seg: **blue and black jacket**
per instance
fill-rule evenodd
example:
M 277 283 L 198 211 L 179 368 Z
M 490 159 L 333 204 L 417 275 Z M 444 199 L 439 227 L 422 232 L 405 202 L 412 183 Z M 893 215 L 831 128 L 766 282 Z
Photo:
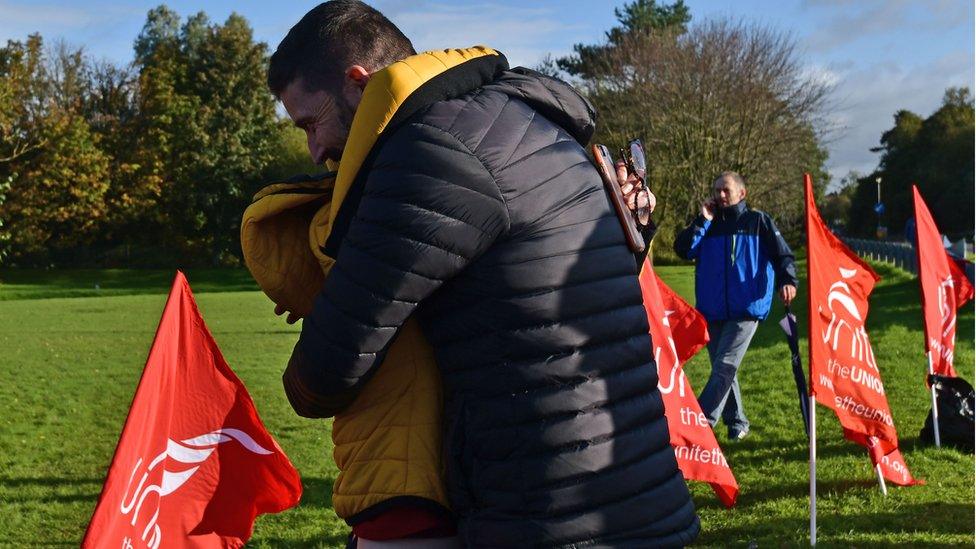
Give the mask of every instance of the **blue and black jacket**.
M 700 215 L 677 236 L 674 247 L 676 253 L 683 258 L 696 261 L 696 308 L 710 321 L 753 319 L 764 320 L 769 314 L 774 289 L 798 284 L 793 253 L 769 215 L 761 211 L 749 209 L 744 200 L 735 205 L 719 209 L 711 222 Z

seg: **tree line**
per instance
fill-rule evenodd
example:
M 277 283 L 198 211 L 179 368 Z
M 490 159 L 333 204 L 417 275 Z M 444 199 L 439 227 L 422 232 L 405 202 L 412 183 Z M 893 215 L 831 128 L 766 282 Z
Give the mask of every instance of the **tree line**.
M 49 44 L 36 34 L 0 47 L 0 265 L 235 265 L 240 262 L 239 218 L 256 188 L 274 179 L 318 171 L 307 159 L 303 134 L 280 116 L 265 83 L 269 46 L 255 41 L 249 22 L 235 13 L 220 25 L 201 12 L 184 19 L 164 5 L 149 11 L 143 29 L 133 42 L 134 60 L 128 64 L 110 63 L 60 42 Z M 648 180 L 659 201 L 655 216 L 660 228 L 655 256 L 667 261 L 673 236 L 697 211 L 717 173 L 733 169 L 748 179 L 750 205 L 771 212 L 792 244 L 800 244 L 803 218 L 802 172 L 811 172 L 820 195 L 827 185 L 825 140 L 831 88 L 808 72 L 791 36 L 767 27 L 728 20 L 693 21 L 683 0 L 664 5 L 652 0 L 635 0 L 614 11 L 618 22 L 598 44 L 577 44 L 570 56 L 546 60 L 538 69 L 571 81 L 593 104 L 599 114 L 596 140 L 615 149 L 635 137 L 643 138 L 648 158 Z M 895 128 L 882 136 L 882 160 L 877 172 L 888 182 L 915 180 L 934 189 L 955 188 L 969 193 L 958 223 L 972 219 L 972 97 L 958 90 L 937 114 L 924 121 L 913 113 L 899 112 Z M 858 232 L 871 204 L 863 181 L 850 185 L 849 228 Z M 893 221 L 904 215 L 894 193 L 886 202 Z M 954 206 L 951 196 L 931 205 L 936 216 Z
M 841 188 L 827 197 L 829 209 L 824 216 L 852 236 L 874 237 L 878 223 L 888 228 L 889 238 L 904 239 L 907 220 L 914 216 L 911 186 L 916 183 L 941 230 L 953 240 L 964 238 L 972 240 L 976 181 L 974 177 L 975 117 L 973 96 L 968 88 L 949 88 L 945 93 L 940 107 L 926 118 L 907 110 L 899 110 L 894 116 L 894 126 L 882 134 L 879 146 L 872 150 L 880 153 L 879 165 L 873 173 L 866 175 L 851 173 L 842 183 Z M 881 201 L 884 207 L 880 215 L 876 212 L 878 179 L 881 187 Z
M 268 47 L 255 41 L 247 20 L 234 13 L 222 24 L 213 23 L 202 12 L 182 20 L 175 12 L 162 5 L 149 12 L 144 27 L 134 42 L 134 62 L 123 65 L 97 60 L 63 43 L 48 44 L 36 33 L 23 41 L 9 41 L 0 51 L 0 262 L 10 265 L 171 265 L 175 263 L 237 264 L 240 256 L 238 237 L 239 219 L 253 192 L 266 180 L 316 170 L 306 159 L 303 133 L 277 117 L 274 100 L 265 86 Z
M 632 138 L 643 138 L 648 158 L 648 181 L 659 202 L 655 215 L 659 228 L 654 259 L 671 260 L 674 234 L 688 223 L 711 193 L 711 184 L 722 171 L 737 171 L 748 181 L 748 204 L 771 213 L 792 245 L 801 245 L 803 225 L 803 172 L 811 173 L 819 195 L 827 185 L 825 137 L 832 129 L 825 120 L 831 105 L 831 86 L 808 71 L 792 36 L 768 27 L 723 18 L 694 22 L 683 0 L 661 5 L 653 0 L 637 0 L 614 11 L 619 24 L 608 31 L 600 44 L 576 44 L 573 55 L 544 62 L 541 71 L 571 79 L 590 99 L 599 114 L 596 139 L 616 149 Z

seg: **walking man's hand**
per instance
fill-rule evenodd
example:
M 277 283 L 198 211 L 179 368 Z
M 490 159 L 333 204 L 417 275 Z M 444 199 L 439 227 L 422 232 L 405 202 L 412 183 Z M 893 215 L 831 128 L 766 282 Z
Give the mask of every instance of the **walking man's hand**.
M 706 220 L 711 221 L 714 216 L 715 207 L 715 203 L 711 198 L 702 203 L 701 210 L 701 214 Z
M 793 300 L 796 296 L 796 287 L 792 285 L 784 285 L 780 290 L 780 296 L 783 301 L 785 305 L 789 306 Z

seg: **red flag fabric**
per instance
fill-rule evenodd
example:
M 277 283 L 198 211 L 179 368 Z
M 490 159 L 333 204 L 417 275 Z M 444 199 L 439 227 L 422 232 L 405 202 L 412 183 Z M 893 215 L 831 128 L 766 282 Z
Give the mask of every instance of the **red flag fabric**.
M 298 504 L 302 487 L 297 471 L 263 425 L 244 386 L 227 365 L 198 311 L 185 276 L 177 272 L 148 358 L 97 505 L 82 544 L 85 548 L 105 547 L 131 549 L 168 547 L 240 547 L 250 537 L 256 515 L 281 511 Z
M 973 296 L 973 288 L 962 270 L 944 249 L 941 235 L 917 187 L 913 185 L 914 205 L 917 235 L 916 243 L 921 291 L 926 352 L 931 353 L 933 373 L 944 376 L 957 377 L 953 366 L 956 325 L 956 310 Z
M 873 464 L 880 467 L 882 473 L 886 480 L 896 484 L 906 486 L 918 484 L 923 486 L 926 481 L 919 479 L 914 479 L 909 470 L 897 446 L 876 437 L 869 437 L 845 429 L 845 438 L 866 447 Z
M 810 390 L 818 402 L 834 411 L 843 427 L 845 437 L 866 447 L 875 465 L 898 447 L 898 438 L 881 377 L 865 327 L 868 310 L 868 298 L 880 276 L 830 232 L 820 216 L 813 198 L 812 178 L 805 174 L 809 292 Z M 886 452 L 871 451 L 870 436 L 883 443 Z M 902 475 L 890 476 L 891 471 L 882 464 L 882 471 L 888 480 L 901 484 Z
M 949 257 L 949 266 L 953 281 L 953 285 L 955 292 L 957 309 L 962 307 L 966 303 L 976 297 L 976 290 L 969 280 L 964 268 L 966 261 L 950 257 L 947 251 L 947 257 Z
M 709 483 L 719 499 L 726 507 L 733 507 L 737 498 L 738 486 L 714 433 L 699 405 L 688 379 L 681 366 L 708 342 L 707 323 L 700 313 L 669 288 L 656 274 L 646 259 L 639 278 L 651 333 L 654 357 L 658 368 L 659 386 L 663 399 L 671 443 L 684 478 Z

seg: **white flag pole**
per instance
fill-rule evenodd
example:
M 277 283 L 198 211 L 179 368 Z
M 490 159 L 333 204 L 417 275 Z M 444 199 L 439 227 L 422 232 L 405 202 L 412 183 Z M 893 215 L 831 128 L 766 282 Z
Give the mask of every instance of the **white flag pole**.
M 932 412 L 934 435 L 935 444 L 937 448 L 941 448 L 939 423 L 938 414 L 936 389 L 934 383 L 930 383 L 932 406 Z M 931 350 L 927 351 L 928 371 L 930 375 L 934 374 L 932 355 Z
M 809 402 L 810 433 L 809 448 L 810 478 L 810 541 L 811 547 L 816 546 L 817 537 L 816 481 L 816 403 L 815 395 L 809 395 Z
M 885 498 L 887 495 L 887 490 L 885 480 L 881 468 L 881 464 L 879 463 L 875 465 L 875 470 L 878 478 L 880 489 L 882 493 Z

